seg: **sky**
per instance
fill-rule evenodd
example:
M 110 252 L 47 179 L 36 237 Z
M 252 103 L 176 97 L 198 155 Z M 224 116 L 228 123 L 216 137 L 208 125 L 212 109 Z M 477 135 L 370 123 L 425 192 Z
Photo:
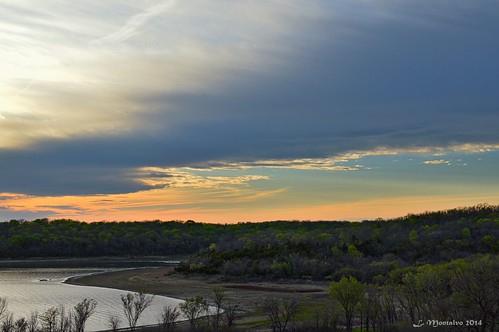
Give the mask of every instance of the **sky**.
M 117 220 L 188 220 L 226 222 L 277 220 L 362 220 L 486 203 L 499 205 L 499 1 L 463 0 L 265 0 L 140 0 L 126 1 L 0 0 L 0 219 L 69 218 L 86 221 Z

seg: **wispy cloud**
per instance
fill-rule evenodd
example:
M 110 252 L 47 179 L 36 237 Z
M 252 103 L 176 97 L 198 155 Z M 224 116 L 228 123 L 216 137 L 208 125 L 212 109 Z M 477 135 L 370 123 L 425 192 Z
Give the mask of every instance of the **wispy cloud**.
M 462 145 L 409 147 L 403 148 L 379 147 L 369 150 L 356 150 L 337 154 L 329 157 L 321 158 L 274 159 L 266 159 L 250 161 L 211 161 L 188 165 L 185 169 L 205 171 L 218 170 L 241 170 L 255 168 L 276 168 L 302 170 L 345 171 L 356 171 L 370 169 L 360 164 L 350 165 L 344 163 L 359 160 L 368 157 L 395 156 L 404 154 L 409 155 L 421 155 L 444 156 L 451 153 L 477 154 L 490 152 L 499 150 L 499 144 L 460 144 Z M 429 160 L 422 162 L 427 165 L 440 165 L 444 164 L 451 165 L 450 161 L 442 159 L 436 160 Z
M 187 167 L 188 169 L 199 170 L 241 170 L 253 168 L 265 168 L 307 170 L 347 171 L 355 171 L 363 169 L 363 165 L 357 165 L 349 166 L 339 164 L 346 161 L 344 158 L 332 157 L 326 158 L 313 158 L 291 159 L 277 159 L 267 160 L 245 161 L 236 162 L 218 161 L 214 161 L 191 165 Z
M 161 15 L 168 10 L 174 7 L 176 2 L 175 0 L 167 0 L 154 5 L 147 8 L 141 12 L 129 18 L 124 25 L 117 30 L 109 34 L 95 40 L 91 42 L 95 44 L 100 44 L 108 42 L 123 42 L 133 37 L 138 34 L 141 28 L 154 18 Z
M 447 160 L 441 159 L 436 159 L 434 160 L 427 160 L 423 162 L 423 164 L 428 165 L 451 165 L 451 162 Z
M 65 196 L 41 196 L 18 194 L 1 194 L 0 207 L 0 215 L 14 215 L 21 212 L 27 215 L 41 215 L 54 218 L 58 217 L 73 218 L 83 220 L 141 220 L 159 217 L 166 220 L 182 218 L 186 219 L 204 215 L 209 211 L 218 210 L 245 209 L 246 206 L 267 200 L 285 192 L 284 188 L 256 190 L 248 184 L 253 181 L 268 180 L 267 176 L 211 176 L 205 177 L 189 174 L 181 171 L 167 170 L 154 168 L 143 171 L 144 180 L 157 188 L 124 194 Z
M 148 186 L 153 187 L 186 188 L 203 188 L 207 189 L 212 188 L 218 188 L 228 186 L 236 186 L 245 185 L 253 181 L 269 180 L 269 176 L 257 175 L 223 176 L 202 176 L 191 173 L 188 169 L 184 170 L 180 168 L 170 168 L 146 167 L 138 170 L 138 180 Z

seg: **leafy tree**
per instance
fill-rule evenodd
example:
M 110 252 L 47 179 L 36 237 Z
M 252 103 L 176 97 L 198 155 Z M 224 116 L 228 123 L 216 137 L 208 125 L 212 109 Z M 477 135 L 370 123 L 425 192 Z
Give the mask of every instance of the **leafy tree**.
M 483 235 L 482 242 L 484 244 L 490 249 L 494 250 L 496 246 L 496 243 L 494 235 L 488 234 L 484 236 Z
M 362 254 L 354 244 L 350 244 L 349 246 L 348 244 L 348 254 L 352 257 L 362 257 Z
M 195 297 L 187 298 L 184 302 L 180 304 L 180 309 L 184 315 L 188 320 L 192 329 L 196 329 L 196 322 L 203 312 L 205 308 L 207 303 L 205 299 L 201 296 L 197 296 Z
M 365 286 L 361 283 L 354 277 L 344 277 L 338 282 L 334 282 L 330 285 L 329 290 L 330 295 L 333 299 L 337 300 L 342 307 L 344 311 L 345 317 L 345 322 L 347 331 L 352 332 L 352 323 L 356 309 L 363 297 L 365 292 Z
M 471 237 L 471 232 L 469 228 L 467 227 L 466 227 L 462 229 L 461 234 L 464 239 L 470 239 Z
M 419 238 L 418 233 L 417 231 L 413 229 L 409 233 L 409 241 L 413 244 L 419 243 L 418 242 Z

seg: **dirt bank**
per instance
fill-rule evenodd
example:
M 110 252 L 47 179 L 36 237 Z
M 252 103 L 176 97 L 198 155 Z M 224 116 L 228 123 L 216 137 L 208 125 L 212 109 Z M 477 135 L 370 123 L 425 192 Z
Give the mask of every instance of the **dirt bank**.
M 79 285 L 107 287 L 133 291 L 140 291 L 148 293 L 184 299 L 189 297 L 201 295 L 210 301 L 214 287 L 220 287 L 225 290 L 228 301 L 238 304 L 242 310 L 242 318 L 237 325 L 249 327 L 256 326 L 265 319 L 260 310 L 263 299 L 268 296 L 279 297 L 293 297 L 298 299 L 304 309 L 322 302 L 327 298 L 327 284 L 314 282 L 223 282 L 219 276 L 187 276 L 173 272 L 173 267 L 161 267 L 157 268 L 146 268 L 105 273 L 68 279 L 68 283 Z

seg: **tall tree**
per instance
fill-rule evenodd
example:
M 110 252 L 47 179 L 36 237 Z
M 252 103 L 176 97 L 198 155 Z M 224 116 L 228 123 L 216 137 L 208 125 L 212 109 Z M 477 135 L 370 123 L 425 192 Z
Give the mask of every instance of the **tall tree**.
M 154 296 L 147 295 L 141 292 L 139 293 L 130 293 L 121 296 L 122 305 L 123 311 L 128 322 L 131 330 L 134 331 L 136 327 L 137 323 L 145 309 L 147 309 L 151 304 Z
M 93 299 L 86 298 L 74 306 L 73 311 L 73 320 L 74 324 L 75 332 L 84 332 L 86 323 L 89 318 L 94 314 L 97 306 L 97 302 Z
M 195 296 L 197 297 L 188 298 L 182 303 L 180 305 L 180 309 L 184 315 L 188 320 L 192 329 L 195 329 L 197 319 L 200 317 L 206 306 L 206 300 L 201 296 Z
M 354 277 L 344 277 L 338 282 L 334 282 L 330 285 L 329 292 L 333 299 L 337 300 L 343 308 L 345 316 L 345 323 L 347 331 L 350 332 L 352 331 L 354 314 L 357 307 L 364 295 L 365 291 L 365 286 L 361 283 Z
M 282 332 L 287 331 L 288 326 L 293 320 L 297 313 L 298 303 L 296 299 L 279 299 L 274 297 L 270 297 L 264 300 L 263 306 L 263 310 L 266 314 L 270 321 L 273 332 Z

